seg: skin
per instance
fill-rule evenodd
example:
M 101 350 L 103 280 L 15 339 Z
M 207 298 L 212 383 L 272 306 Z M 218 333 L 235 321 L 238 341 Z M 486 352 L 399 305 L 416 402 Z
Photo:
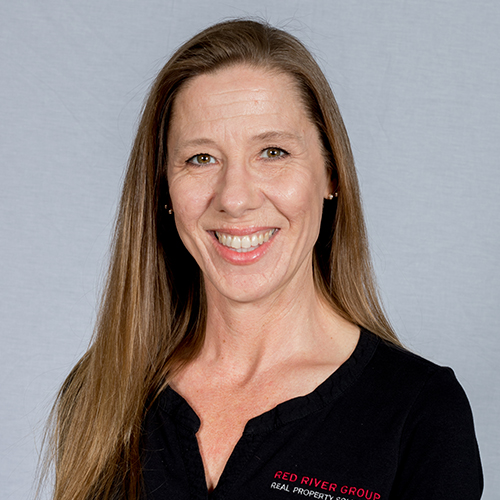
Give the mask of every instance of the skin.
M 201 426 L 197 436 L 206 474 L 208 490 L 215 487 L 227 461 L 248 420 L 289 399 L 310 393 L 345 361 L 354 349 L 359 337 L 359 329 L 341 318 L 330 309 L 314 286 L 312 268 L 312 253 L 319 231 L 324 201 L 332 191 L 316 126 L 308 118 L 292 77 L 260 68 L 239 65 L 194 78 L 182 89 L 175 102 L 168 137 L 168 180 L 175 220 L 180 237 L 203 271 L 207 295 L 208 311 L 206 341 L 199 356 L 182 370 L 172 381 L 172 387 L 184 397 L 200 417 Z M 248 253 L 238 253 L 221 245 L 214 232 L 240 237 L 250 233 L 264 233 L 276 230 L 267 243 Z

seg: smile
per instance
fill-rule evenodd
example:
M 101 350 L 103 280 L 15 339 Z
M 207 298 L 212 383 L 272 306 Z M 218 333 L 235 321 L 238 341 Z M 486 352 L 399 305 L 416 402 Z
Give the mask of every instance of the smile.
M 271 239 L 271 237 L 279 230 L 276 228 L 270 230 L 257 232 L 249 235 L 241 236 L 230 235 L 215 231 L 215 235 L 220 243 L 224 246 L 239 253 L 243 253 L 250 252 L 254 250 Z

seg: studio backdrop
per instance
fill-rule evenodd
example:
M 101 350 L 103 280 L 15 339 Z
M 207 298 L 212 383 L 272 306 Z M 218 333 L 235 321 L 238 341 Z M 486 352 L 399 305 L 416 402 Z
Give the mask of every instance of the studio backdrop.
M 0 498 L 22 500 L 30 498 L 45 422 L 56 391 L 89 343 L 108 256 L 108 248 L 121 182 L 144 97 L 154 75 L 181 43 L 204 27 L 220 20 L 242 16 L 263 18 L 299 37 L 317 58 L 333 88 L 350 135 L 360 179 L 373 257 L 380 287 L 391 321 L 407 347 L 439 364 L 452 366 L 472 404 L 485 473 L 485 500 L 498 500 L 500 488 L 500 334 L 500 3 L 487 0 L 300 0 L 143 0 L 4 0 L 0 8 L 0 469 Z

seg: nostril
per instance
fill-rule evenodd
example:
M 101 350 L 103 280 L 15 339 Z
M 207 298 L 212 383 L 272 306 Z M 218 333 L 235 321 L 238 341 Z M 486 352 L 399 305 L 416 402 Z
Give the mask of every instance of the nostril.
M 252 179 L 243 168 L 230 172 L 228 168 L 224 177 L 221 181 L 218 188 L 214 199 L 215 207 L 218 211 L 226 213 L 234 217 L 240 217 L 244 212 L 258 208 L 262 202 L 260 193 Z

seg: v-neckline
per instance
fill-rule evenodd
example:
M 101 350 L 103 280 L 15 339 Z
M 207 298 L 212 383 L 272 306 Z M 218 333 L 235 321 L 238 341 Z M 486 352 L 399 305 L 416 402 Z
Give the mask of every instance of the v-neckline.
M 237 442 L 228 459 L 214 489 L 210 491 L 206 490 L 208 497 L 212 499 L 217 497 L 219 491 L 224 490 L 224 478 L 229 475 L 237 474 L 244 461 L 238 456 L 243 452 L 247 456 L 253 448 L 252 443 L 259 441 L 259 437 L 276 430 L 280 427 L 318 411 L 337 400 L 360 376 L 372 357 L 380 340 L 373 334 L 361 328 L 359 340 L 350 357 L 323 382 L 307 395 L 293 398 L 279 404 L 275 407 L 249 420 L 245 426 L 242 436 Z M 194 469 L 190 471 L 197 476 L 202 475 L 206 489 L 206 476 L 196 436 L 202 421 L 184 398 L 171 387 L 167 387 L 159 398 L 159 407 L 183 429 L 183 433 L 191 436 L 191 451 L 195 451 L 196 462 L 189 466 L 200 470 L 196 473 Z

